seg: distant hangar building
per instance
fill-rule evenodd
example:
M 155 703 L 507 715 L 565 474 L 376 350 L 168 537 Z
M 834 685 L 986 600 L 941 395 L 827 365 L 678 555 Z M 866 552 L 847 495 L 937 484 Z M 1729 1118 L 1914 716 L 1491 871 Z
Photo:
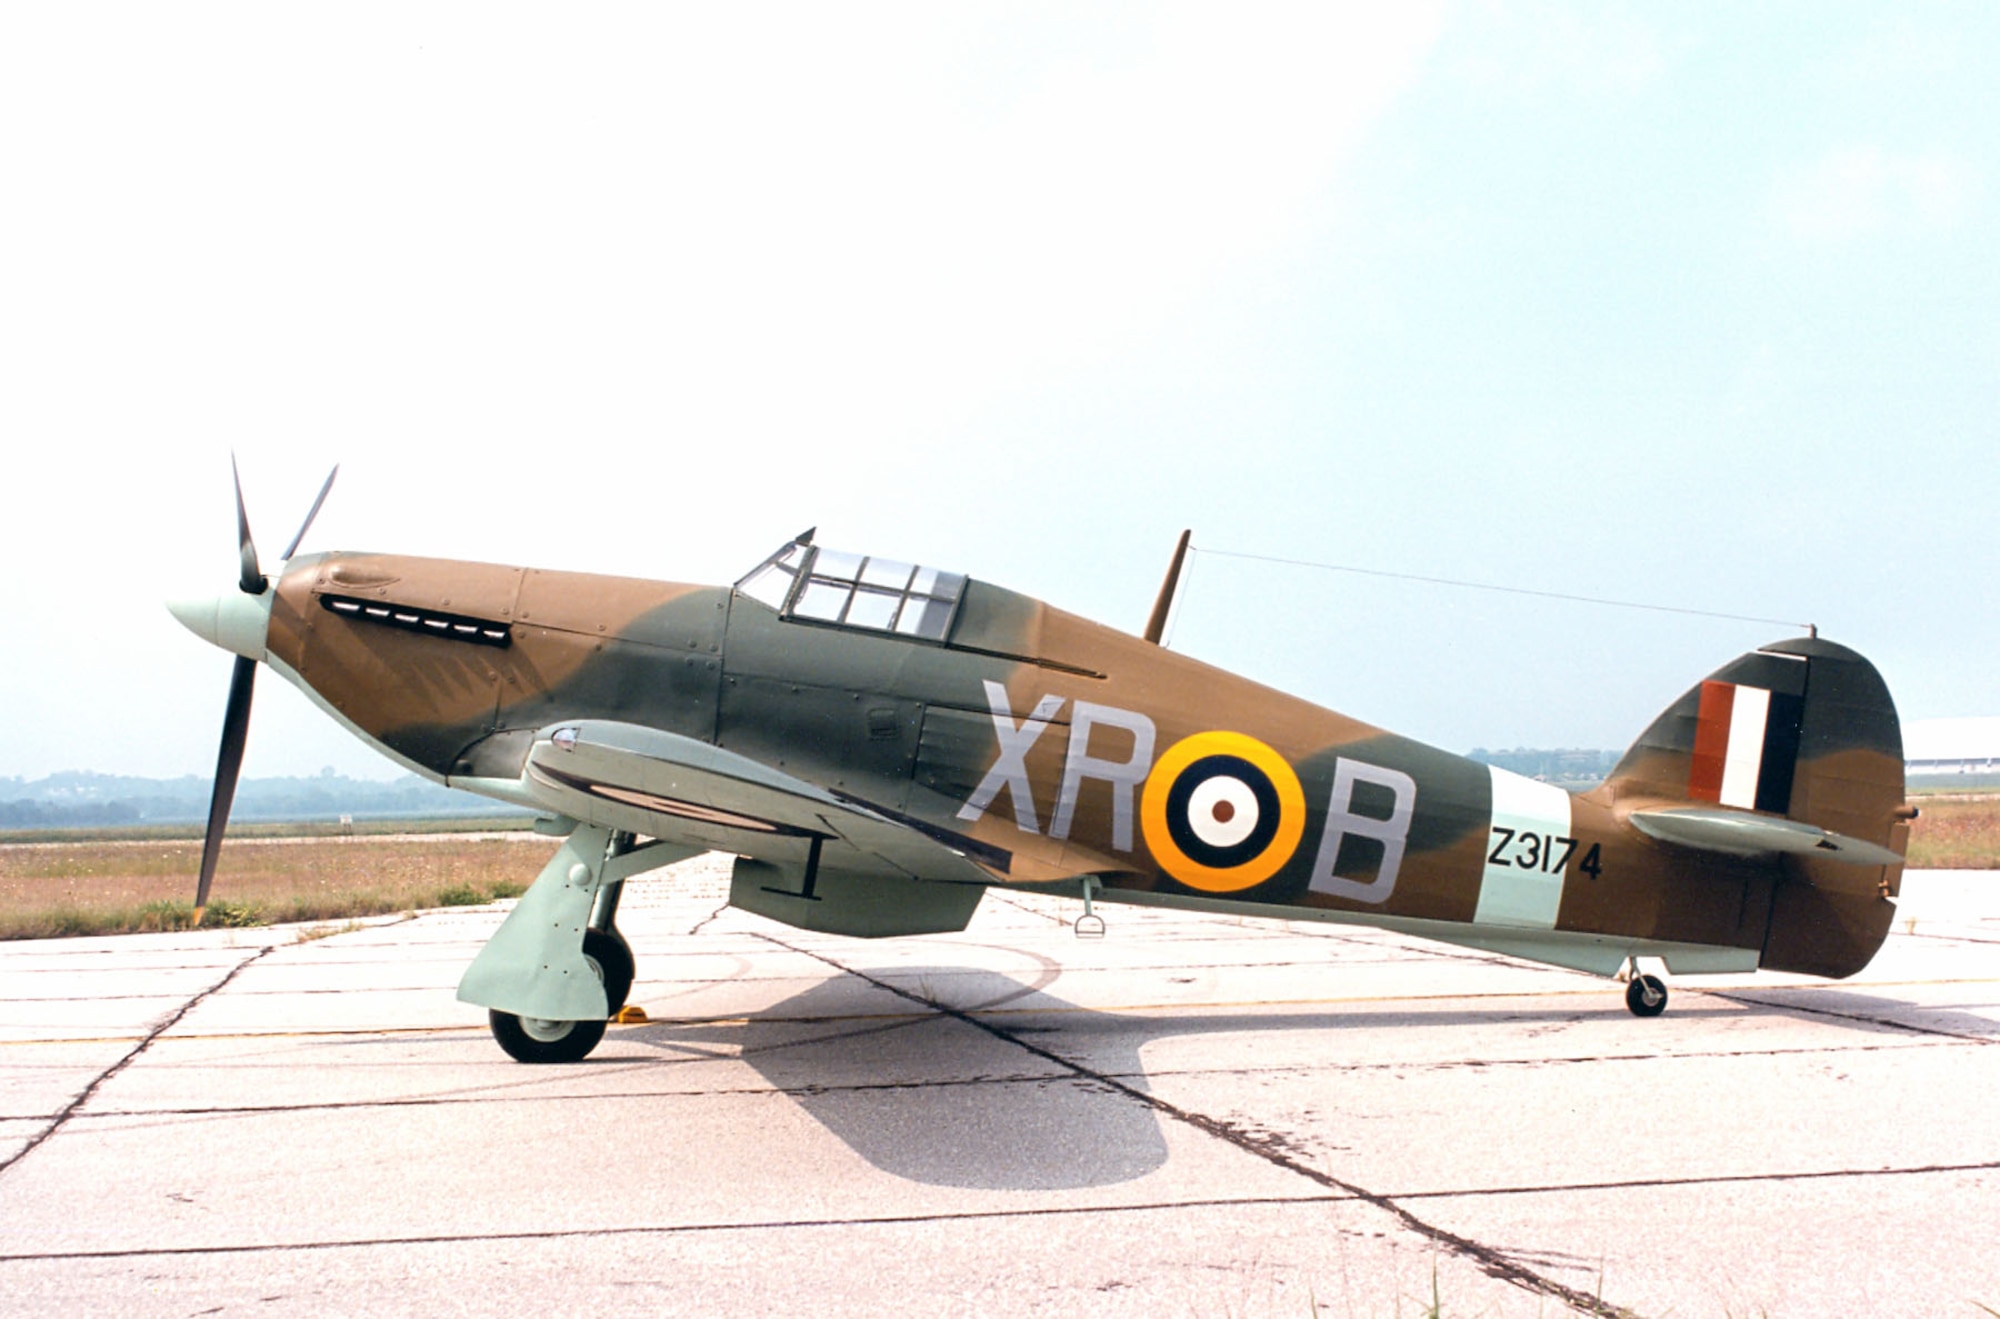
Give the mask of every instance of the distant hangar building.
M 1913 720 L 1902 725 L 1907 774 L 1910 778 L 1937 781 L 2000 779 L 2000 716 Z

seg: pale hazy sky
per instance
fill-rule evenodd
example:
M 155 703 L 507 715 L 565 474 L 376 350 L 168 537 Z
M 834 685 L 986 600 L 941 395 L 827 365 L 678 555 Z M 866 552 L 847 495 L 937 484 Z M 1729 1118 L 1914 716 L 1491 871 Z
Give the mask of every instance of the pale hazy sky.
M 379 549 L 697 581 L 726 581 L 809 523 L 825 543 L 960 569 L 1136 631 L 1181 526 L 1201 546 L 1805 621 L 1877 660 L 1907 717 L 2000 713 L 2000 525 L 2000 8 L 1964 5 L 750 6 L 395 5 L 7 5 L 0 18 L 0 440 L 5 446 L 0 774 L 209 772 L 230 664 L 168 617 L 163 597 L 228 589 L 235 575 L 228 452 L 239 453 L 259 547 L 273 559 L 334 460 L 344 472 L 307 548 Z M 1174 647 L 1442 746 L 1621 746 L 1703 672 L 1786 629 L 1621 611 L 1197 557 Z M 396 772 L 264 674 L 245 773 Z

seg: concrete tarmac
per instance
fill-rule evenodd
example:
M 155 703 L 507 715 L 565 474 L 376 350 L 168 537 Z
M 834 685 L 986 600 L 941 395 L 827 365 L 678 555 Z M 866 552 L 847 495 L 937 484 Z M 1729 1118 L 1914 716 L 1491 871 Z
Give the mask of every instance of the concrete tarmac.
M 1866 973 L 1838 984 L 1769 975 L 1678 979 L 1664 1018 L 1631 1018 L 1617 984 L 1369 931 L 1105 907 L 1107 938 L 1075 938 L 1076 903 L 991 893 L 965 934 L 870 943 L 807 934 L 724 908 L 724 866 L 708 857 L 630 883 L 620 921 L 637 950 L 644 1025 L 616 1026 L 584 1065 L 528 1068 L 506 1059 L 453 986 L 503 907 L 437 911 L 302 940 L 297 927 L 0 945 L 0 1311 L 9 1314 L 707 1314 L 1348 1316 L 1445 1315 L 1993 1315 L 2000 1306 L 2000 873 L 1913 873 L 1896 933 Z

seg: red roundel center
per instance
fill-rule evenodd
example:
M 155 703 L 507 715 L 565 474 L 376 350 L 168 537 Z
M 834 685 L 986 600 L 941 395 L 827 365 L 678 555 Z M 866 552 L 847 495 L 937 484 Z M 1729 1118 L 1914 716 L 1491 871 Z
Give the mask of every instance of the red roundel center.
M 1214 803 L 1211 813 L 1212 818 L 1217 822 L 1226 824 L 1236 815 L 1236 809 L 1233 803 L 1227 800 L 1219 800 Z

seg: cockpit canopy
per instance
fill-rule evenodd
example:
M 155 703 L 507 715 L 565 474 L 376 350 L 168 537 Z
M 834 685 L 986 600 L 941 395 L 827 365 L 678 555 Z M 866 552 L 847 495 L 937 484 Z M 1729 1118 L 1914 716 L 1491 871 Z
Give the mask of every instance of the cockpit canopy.
M 895 634 L 941 642 L 946 639 L 966 581 L 965 576 L 878 557 L 856 555 L 809 544 L 810 533 L 779 550 L 735 584 L 738 592 L 778 611 L 785 618 Z

